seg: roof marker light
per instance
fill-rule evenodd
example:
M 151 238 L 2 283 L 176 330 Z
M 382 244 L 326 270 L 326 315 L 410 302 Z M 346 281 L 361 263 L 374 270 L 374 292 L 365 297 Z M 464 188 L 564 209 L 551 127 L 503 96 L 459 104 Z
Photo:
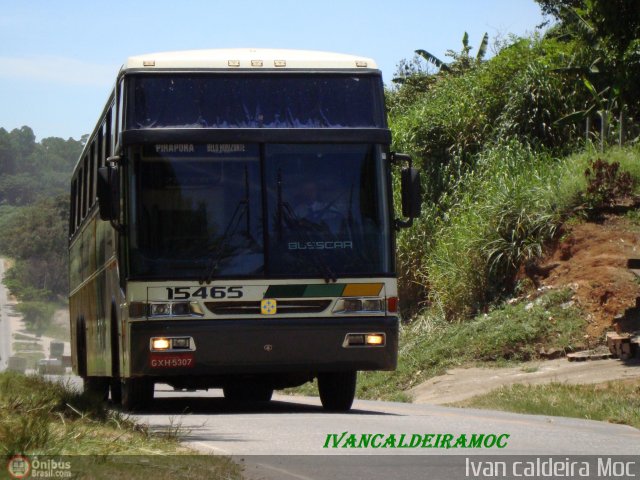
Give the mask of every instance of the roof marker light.
M 143 62 L 143 66 L 146 67 L 154 67 L 155 65 L 155 60 L 144 60 Z
M 274 60 L 274 66 L 277 67 L 286 67 L 286 60 Z
M 231 67 L 240 67 L 240 61 L 238 60 L 228 60 L 228 66 Z
M 360 67 L 361 68 L 369 66 L 367 65 L 369 64 L 365 61 L 356 61 L 356 67 Z
M 262 67 L 263 65 L 263 61 L 261 60 L 251 60 L 251 66 L 254 67 Z

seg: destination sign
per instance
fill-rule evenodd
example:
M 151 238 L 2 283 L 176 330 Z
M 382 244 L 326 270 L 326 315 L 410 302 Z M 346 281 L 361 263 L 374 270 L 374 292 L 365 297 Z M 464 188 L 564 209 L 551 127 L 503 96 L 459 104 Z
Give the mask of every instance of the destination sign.
M 209 143 L 205 144 L 183 143 L 161 143 L 157 144 L 144 146 L 144 154 L 146 157 L 167 156 L 225 156 L 225 157 L 237 155 L 246 156 L 247 153 L 257 155 L 258 151 L 257 145 L 252 145 L 229 143 Z

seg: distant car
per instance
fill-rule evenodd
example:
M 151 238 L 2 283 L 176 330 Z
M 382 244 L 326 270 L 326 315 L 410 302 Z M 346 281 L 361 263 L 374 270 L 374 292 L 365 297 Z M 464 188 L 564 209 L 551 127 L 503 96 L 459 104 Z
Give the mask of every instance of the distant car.
M 65 373 L 65 369 L 60 359 L 40 359 L 37 364 L 37 373 L 44 375 L 48 374 L 51 375 L 61 375 Z

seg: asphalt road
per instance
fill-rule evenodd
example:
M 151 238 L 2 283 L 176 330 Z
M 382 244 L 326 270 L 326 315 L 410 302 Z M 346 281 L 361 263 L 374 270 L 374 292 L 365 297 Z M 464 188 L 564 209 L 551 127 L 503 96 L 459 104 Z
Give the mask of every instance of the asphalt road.
M 260 406 L 246 407 L 227 404 L 219 391 L 203 392 L 173 392 L 169 386 L 157 385 L 154 405 L 149 411 L 138 415 L 139 419 L 159 431 L 179 427 L 188 446 L 206 453 L 229 455 L 245 466 L 245 475 L 249 478 L 269 479 L 274 478 L 322 479 L 337 478 L 426 478 L 435 479 L 456 477 L 464 455 L 534 455 L 538 456 L 615 455 L 640 455 L 640 431 L 627 426 L 573 419 L 443 407 L 432 405 L 366 401 L 356 401 L 352 412 L 345 414 L 324 413 L 317 398 L 274 395 L 274 401 Z M 400 436 L 404 433 L 407 440 L 414 434 L 451 434 L 456 438 L 462 434 L 509 434 L 505 449 L 484 449 L 360 448 L 323 448 L 330 433 L 341 435 L 343 431 L 359 436 L 366 433 Z

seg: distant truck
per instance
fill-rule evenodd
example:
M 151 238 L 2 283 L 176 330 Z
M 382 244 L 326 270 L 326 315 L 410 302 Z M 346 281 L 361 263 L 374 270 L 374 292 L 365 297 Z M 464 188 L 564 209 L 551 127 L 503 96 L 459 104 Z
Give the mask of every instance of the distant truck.
M 63 342 L 55 341 L 51 341 L 50 344 L 50 358 L 53 359 L 62 359 L 64 351 L 64 344 Z
M 27 364 L 27 359 L 22 357 L 14 356 L 10 356 L 8 362 L 8 370 L 11 371 L 21 373 L 25 373 Z

